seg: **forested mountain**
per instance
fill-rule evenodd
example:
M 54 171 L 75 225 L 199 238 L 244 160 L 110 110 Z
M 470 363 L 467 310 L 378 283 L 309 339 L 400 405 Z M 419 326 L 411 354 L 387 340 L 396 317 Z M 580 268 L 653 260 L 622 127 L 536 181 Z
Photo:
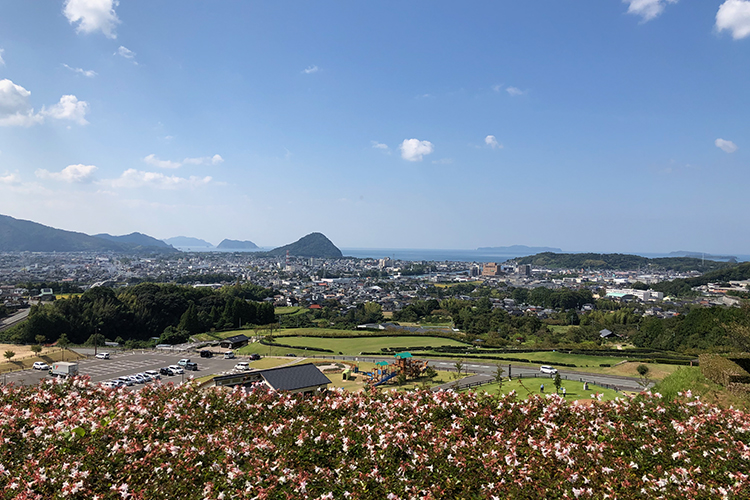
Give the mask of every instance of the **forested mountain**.
M 291 244 L 276 248 L 267 253 L 271 255 L 276 256 L 284 256 L 288 250 L 290 256 L 325 258 L 342 258 L 342 253 L 324 234 L 315 232 L 310 234 Z
M 172 246 L 163 241 L 139 232 L 134 232 L 127 235 L 116 236 L 104 233 L 94 235 L 95 237 L 104 239 L 106 240 L 147 247 L 147 246 L 158 247 L 172 251 L 175 250 Z
M 61 230 L 30 221 L 16 219 L 8 216 L 0 215 L 0 251 L 6 252 L 21 251 L 46 252 L 73 252 L 96 251 L 131 252 L 153 252 L 176 251 L 170 247 L 149 246 L 120 241 L 113 241 L 76 232 Z
M 709 271 L 727 268 L 737 264 L 726 262 L 720 262 L 686 257 L 648 258 L 636 255 L 618 254 L 578 253 L 564 254 L 546 252 L 535 255 L 516 259 L 519 264 L 531 264 L 532 266 L 553 269 L 623 270 L 646 269 L 650 266 L 653 270 L 696 271 Z
M 255 249 L 259 248 L 256 244 L 251 241 L 244 241 L 225 239 L 216 247 L 222 249 L 233 249 L 242 250 Z
M 525 245 L 513 245 L 509 246 L 487 247 L 479 247 L 477 251 L 517 254 L 532 254 L 547 252 L 562 253 L 562 249 L 551 247 L 529 247 Z

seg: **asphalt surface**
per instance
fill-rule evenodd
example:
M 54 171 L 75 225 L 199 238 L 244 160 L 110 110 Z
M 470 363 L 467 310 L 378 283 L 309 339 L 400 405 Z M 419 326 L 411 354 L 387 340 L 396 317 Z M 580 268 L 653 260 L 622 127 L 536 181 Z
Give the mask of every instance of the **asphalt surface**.
M 4 318 L 0 320 L 0 331 L 4 330 L 13 326 L 23 321 L 28 317 L 31 308 L 25 308 L 14 314 L 10 316 Z
M 638 379 L 627 377 L 579 372 L 572 370 L 558 369 L 562 379 L 586 382 L 615 390 L 636 391 L 642 390 Z M 501 363 L 501 367 L 504 371 L 504 377 L 520 378 L 542 378 L 553 379 L 554 375 L 541 374 L 538 367 L 521 366 L 513 364 Z M 462 372 L 486 376 L 494 378 L 498 364 L 471 360 L 473 361 L 463 361 Z M 353 361 L 377 362 L 382 361 L 392 361 L 394 357 L 348 356 L 314 356 L 319 358 Z M 428 364 L 437 370 L 448 371 L 456 371 L 455 361 L 444 359 L 439 360 L 429 359 Z
M 198 371 L 185 371 L 185 375 L 168 376 L 162 375 L 161 382 L 168 382 L 181 383 L 188 380 L 192 377 L 197 378 L 208 375 L 229 372 L 238 361 L 250 361 L 244 358 L 225 359 L 220 355 L 209 358 L 202 358 L 196 353 L 152 351 L 130 351 L 120 352 L 110 351 L 100 348 L 98 352 L 110 352 L 110 360 L 93 358 L 93 350 L 89 353 L 92 357 L 78 361 L 80 375 L 88 375 L 92 382 L 101 382 L 150 370 L 158 370 L 162 367 L 176 364 L 180 359 L 187 358 L 198 364 Z M 1 382 L 27 385 L 36 384 L 43 379 L 52 379 L 46 371 L 29 369 L 4 375 Z M 131 388 L 140 388 L 138 384 Z
M 197 352 L 155 350 L 117 351 L 99 347 L 98 352 L 109 352 L 111 360 L 94 359 L 94 349 L 76 348 L 76 351 L 89 357 L 79 361 L 79 374 L 89 376 L 92 382 L 101 382 L 150 370 L 158 370 L 162 367 L 176 364 L 180 359 L 187 358 L 198 364 L 198 371 L 186 371 L 184 375 L 169 376 L 163 375 L 162 382 L 170 382 L 180 383 L 192 377 L 197 378 L 208 375 L 228 373 L 239 360 L 253 362 L 245 357 L 225 360 L 220 353 L 211 358 L 201 358 Z M 564 369 L 558 371 L 563 379 L 589 383 L 616 390 L 635 391 L 641 390 L 638 379 L 608 375 L 579 372 Z M 498 365 L 494 363 L 485 363 L 473 361 L 463 361 L 462 372 L 473 375 L 457 382 L 461 388 L 470 384 L 487 382 L 493 379 Z M 37 384 L 41 379 L 50 378 L 47 372 L 29 369 L 4 375 L 2 381 L 6 383 L 23 384 Z M 541 374 L 538 367 L 521 366 L 503 363 L 504 377 L 554 379 L 553 375 Z M 394 357 L 348 356 L 329 356 L 310 356 L 309 359 L 318 358 L 369 362 L 392 361 Z M 428 364 L 437 370 L 446 371 L 456 371 L 455 361 L 443 359 L 429 359 Z

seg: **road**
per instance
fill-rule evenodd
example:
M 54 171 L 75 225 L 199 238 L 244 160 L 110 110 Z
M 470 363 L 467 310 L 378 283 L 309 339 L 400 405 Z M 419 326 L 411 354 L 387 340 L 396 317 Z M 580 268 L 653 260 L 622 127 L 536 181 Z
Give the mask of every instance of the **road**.
M 559 371 L 561 378 L 594 384 L 607 388 L 630 391 L 641 391 L 639 380 L 635 378 L 598 374 L 561 369 Z M 551 379 L 555 376 L 541 374 L 538 367 L 533 367 L 502 363 L 501 367 L 504 371 L 504 376 L 527 378 L 535 377 Z M 494 378 L 498 365 L 494 363 L 484 363 L 480 361 L 464 361 L 462 371 Z M 320 358 L 370 362 L 393 361 L 393 357 L 351 356 L 315 356 Z M 428 359 L 428 364 L 437 370 L 448 371 L 455 371 L 455 361 L 440 359 Z
M 93 382 L 100 382 L 149 370 L 158 370 L 162 367 L 175 364 L 182 358 L 188 358 L 198 363 L 199 371 L 187 372 L 182 376 L 164 376 L 162 381 L 182 382 L 192 376 L 196 378 L 208 375 L 229 372 L 240 358 L 227 360 L 220 356 L 209 358 L 200 358 L 197 353 L 175 352 L 158 350 L 128 351 L 119 352 L 100 347 L 99 352 L 111 352 L 111 359 L 104 360 L 91 357 L 79 361 L 79 371 L 81 375 L 88 375 Z M 641 390 L 638 379 L 626 377 L 578 372 L 571 370 L 559 370 L 562 379 L 584 382 L 618 390 L 635 391 Z M 462 370 L 475 375 L 462 383 L 488 381 L 494 378 L 498 364 L 469 361 L 464 361 Z M 48 377 L 47 373 L 33 370 L 26 370 L 3 375 L 3 381 L 7 383 L 24 384 L 35 384 Z M 541 374 L 537 367 L 521 366 L 510 364 L 500 364 L 505 375 L 515 378 L 543 378 L 552 379 L 553 376 Z M 318 358 L 368 362 L 393 361 L 393 357 L 351 356 L 313 356 L 307 358 L 312 359 Z M 440 359 L 429 359 L 428 364 L 437 370 L 446 371 L 455 371 L 455 361 Z M 77 349 L 81 354 L 93 356 L 93 349 Z
M 0 331 L 4 330 L 13 326 L 23 321 L 28 317 L 31 308 L 27 308 L 21 310 L 17 313 L 7 317 L 0 320 Z

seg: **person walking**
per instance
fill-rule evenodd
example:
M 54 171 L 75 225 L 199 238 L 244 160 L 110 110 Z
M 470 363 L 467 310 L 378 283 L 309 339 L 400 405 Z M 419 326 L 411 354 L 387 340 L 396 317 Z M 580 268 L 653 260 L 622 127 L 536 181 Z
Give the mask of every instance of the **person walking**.
M 540 392 L 543 393 L 544 391 L 544 384 L 542 383 L 540 387 Z

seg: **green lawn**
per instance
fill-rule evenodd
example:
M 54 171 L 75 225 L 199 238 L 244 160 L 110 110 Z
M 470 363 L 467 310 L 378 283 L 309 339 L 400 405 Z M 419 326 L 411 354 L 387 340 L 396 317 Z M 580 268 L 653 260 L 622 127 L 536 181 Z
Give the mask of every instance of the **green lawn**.
M 525 399 L 533 395 L 555 393 L 555 387 L 551 379 L 532 379 L 515 379 L 509 382 L 504 380 L 501 388 L 497 383 L 489 384 L 468 389 L 461 392 L 471 391 L 479 393 L 484 392 L 491 394 L 506 394 L 514 390 L 520 399 Z M 562 387 L 567 389 L 566 399 L 570 401 L 592 399 L 592 395 L 601 394 L 603 400 L 612 400 L 618 397 L 625 397 L 613 390 L 603 388 L 589 383 L 589 391 L 583 391 L 583 384 L 579 382 L 567 380 L 562 380 L 561 388 L 559 394 L 562 395 Z M 545 388 L 543 393 L 540 392 L 540 385 L 544 383 Z
M 301 311 L 306 311 L 306 308 L 295 306 L 289 307 L 275 307 L 275 315 L 290 315 L 298 313 Z
M 567 331 L 572 327 L 569 325 L 547 325 L 547 327 L 555 333 L 563 333 L 561 334 L 567 333 Z
M 293 346 L 304 351 L 304 347 L 312 347 L 332 350 L 334 354 L 353 355 L 358 355 L 362 352 L 378 352 L 385 347 L 405 348 L 414 347 L 461 346 L 465 344 L 449 339 L 437 337 L 415 336 L 375 337 L 345 338 L 321 338 L 301 336 L 297 337 L 286 337 L 276 338 L 277 342 Z M 316 354 L 314 351 L 307 354 Z M 288 347 L 284 352 L 289 351 Z

